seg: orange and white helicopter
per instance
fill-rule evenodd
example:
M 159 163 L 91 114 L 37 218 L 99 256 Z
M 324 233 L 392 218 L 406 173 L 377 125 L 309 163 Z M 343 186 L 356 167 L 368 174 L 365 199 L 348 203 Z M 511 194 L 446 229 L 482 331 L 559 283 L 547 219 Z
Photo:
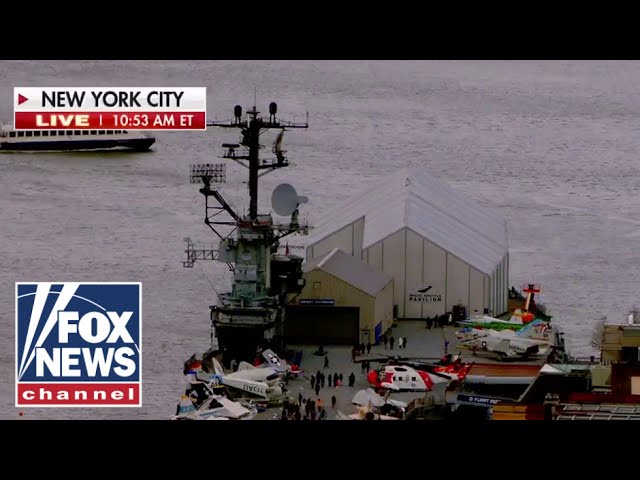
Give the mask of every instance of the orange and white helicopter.
M 455 388 L 466 376 L 472 365 L 461 362 L 460 355 L 453 359 L 451 355 L 447 355 L 436 363 L 428 363 L 414 362 L 410 360 L 420 360 L 398 357 L 386 358 L 387 363 L 379 368 L 370 371 L 367 376 L 369 383 L 378 390 L 407 391 L 427 392 L 433 390 L 436 385 L 441 384 L 448 389 Z M 382 361 L 374 359 L 365 359 L 362 361 Z

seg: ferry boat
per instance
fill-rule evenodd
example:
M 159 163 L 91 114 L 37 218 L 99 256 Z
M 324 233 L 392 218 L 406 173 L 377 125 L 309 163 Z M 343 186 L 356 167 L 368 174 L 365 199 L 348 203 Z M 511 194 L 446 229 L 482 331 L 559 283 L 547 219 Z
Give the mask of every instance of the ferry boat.
M 121 130 L 14 130 L 12 125 L 5 124 L 0 127 L 0 152 L 33 151 L 93 151 L 116 150 L 148 151 L 155 142 L 155 138 L 147 132 L 137 130 L 131 131 Z

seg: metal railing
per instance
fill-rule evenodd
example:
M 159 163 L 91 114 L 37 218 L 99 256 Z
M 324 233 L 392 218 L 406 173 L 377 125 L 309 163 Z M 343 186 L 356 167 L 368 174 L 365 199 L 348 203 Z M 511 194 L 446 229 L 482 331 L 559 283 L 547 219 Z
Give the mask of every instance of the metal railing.
M 578 404 L 567 404 L 563 406 L 562 412 L 558 415 L 557 420 L 640 420 L 640 405 L 611 405 L 604 404 L 600 405 Z

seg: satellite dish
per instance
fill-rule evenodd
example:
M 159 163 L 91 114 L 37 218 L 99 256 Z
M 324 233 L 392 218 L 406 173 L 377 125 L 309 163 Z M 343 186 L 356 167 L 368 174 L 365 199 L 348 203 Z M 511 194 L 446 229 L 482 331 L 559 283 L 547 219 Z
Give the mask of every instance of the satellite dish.
M 289 216 L 295 212 L 295 211 L 301 203 L 307 203 L 308 198 L 304 196 L 299 196 L 293 186 L 285 183 L 277 186 L 272 193 L 271 201 L 273 210 L 280 216 Z

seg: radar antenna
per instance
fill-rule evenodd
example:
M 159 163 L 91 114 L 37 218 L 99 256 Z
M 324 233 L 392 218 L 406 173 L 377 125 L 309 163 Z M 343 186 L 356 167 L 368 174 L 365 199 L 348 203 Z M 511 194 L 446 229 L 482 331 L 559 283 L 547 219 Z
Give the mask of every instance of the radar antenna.
M 260 170 L 267 170 L 267 173 L 289 165 L 284 157 L 273 159 L 260 160 L 259 156 L 260 142 L 260 136 L 266 131 L 272 129 L 293 129 L 308 128 L 308 113 L 306 123 L 284 122 L 277 118 L 277 104 L 272 101 L 269 105 L 269 120 L 261 118 L 255 104 L 247 113 L 247 118 L 242 118 L 243 111 L 241 105 L 236 105 L 234 109 L 234 120 L 227 122 L 219 122 L 215 121 L 207 122 L 207 126 L 214 126 L 226 128 L 240 128 L 242 141 L 238 146 L 234 144 L 225 144 L 228 149 L 223 158 L 228 158 L 238 162 L 249 169 L 249 193 L 250 197 L 249 212 L 249 218 L 254 220 L 257 216 L 258 194 L 258 179 Z M 234 152 L 241 144 L 246 149 L 242 155 Z M 246 163 L 241 161 L 246 159 Z
M 203 184 L 199 191 L 205 196 L 205 223 L 220 239 L 218 250 L 199 248 L 187 237 L 187 260 L 182 264 L 189 268 L 198 260 L 215 260 L 226 263 L 234 273 L 234 282 L 230 292 L 220 294 L 218 304 L 210 306 L 212 325 L 219 344 L 238 360 L 252 360 L 257 347 L 264 348 L 264 341 L 276 348 L 284 348 L 283 338 L 284 307 L 290 294 L 298 295 L 304 286 L 301 257 L 294 255 L 278 255 L 279 240 L 289 234 L 308 234 L 308 225 L 299 221 L 299 207 L 309 200 L 298 194 L 293 186 L 285 183 L 278 186 L 272 193 L 272 207 L 275 214 L 291 218 L 287 223 L 275 222 L 270 214 L 258 214 L 258 180 L 261 176 L 290 165 L 282 147 L 284 130 L 308 128 L 308 113 L 306 123 L 285 122 L 276 117 L 278 108 L 275 102 L 269 103 L 269 119 L 261 117 L 255 105 L 244 115 L 241 105 L 235 105 L 232 120 L 207 122 L 207 126 L 240 129 L 239 143 L 223 143 L 223 158 L 235 161 L 249 170 L 249 214 L 241 215 L 232 208 L 216 187 L 226 181 L 225 164 L 203 164 L 190 166 L 190 182 Z M 262 160 L 259 155 L 261 135 L 271 129 L 280 130 L 273 144 L 272 151 L 276 158 Z M 214 197 L 218 205 L 209 206 L 209 197 Z M 214 218 L 221 213 L 227 213 L 228 219 Z M 219 231 L 225 227 L 232 230 L 225 235 Z

